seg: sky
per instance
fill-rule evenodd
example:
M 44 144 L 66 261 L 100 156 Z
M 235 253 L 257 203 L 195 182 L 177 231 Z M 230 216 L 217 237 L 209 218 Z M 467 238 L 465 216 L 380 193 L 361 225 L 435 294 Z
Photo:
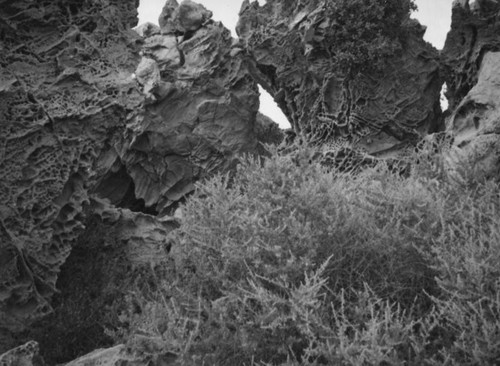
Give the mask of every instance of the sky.
M 450 27 L 451 17 L 451 9 L 453 0 L 415 0 L 419 10 L 412 15 L 424 25 L 428 27 L 424 39 L 432 44 L 439 49 L 443 48 L 446 35 Z M 213 12 L 213 19 L 217 21 L 221 21 L 232 33 L 236 38 L 235 28 L 238 18 L 238 13 L 243 0 L 193 0 L 202 4 L 209 10 Z M 290 124 L 271 96 L 260 87 L 260 111 L 275 121 L 283 128 L 289 128 Z M 140 0 L 139 13 L 139 25 L 148 22 L 157 24 L 160 13 L 167 0 Z M 261 0 L 261 4 L 266 2 Z

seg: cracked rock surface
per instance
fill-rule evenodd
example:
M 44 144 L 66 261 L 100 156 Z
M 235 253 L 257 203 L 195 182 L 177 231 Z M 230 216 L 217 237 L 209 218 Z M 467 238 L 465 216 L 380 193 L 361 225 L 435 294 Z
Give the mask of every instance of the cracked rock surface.
M 402 49 L 387 59 L 387 64 L 378 72 L 362 70 L 354 74 L 347 74 L 331 61 L 335 46 L 330 44 L 324 31 L 335 26 L 322 10 L 326 7 L 327 1 L 301 1 L 269 0 L 262 6 L 247 0 L 242 5 L 237 31 L 250 56 L 254 61 L 253 75 L 274 98 L 290 121 L 296 132 L 317 137 L 323 142 L 336 141 L 348 141 L 367 153 L 378 156 L 390 156 L 422 137 L 441 128 L 438 117 L 440 113 L 439 98 L 441 84 L 438 52 L 422 39 L 424 29 L 415 21 L 406 19 L 408 32 L 402 42 Z
M 446 156 L 448 168 L 451 172 L 466 169 L 468 174 L 478 179 L 500 179 L 500 13 L 500 2 L 493 0 L 477 1 L 470 5 L 468 1 L 455 1 L 453 6 L 452 25 L 442 52 L 443 67 L 445 71 L 451 115 L 447 118 L 447 131 L 454 136 L 454 144 Z
M 0 332 L 21 330 L 32 321 L 51 312 L 50 298 L 55 292 L 59 272 L 92 213 L 90 203 L 92 196 L 108 201 L 117 207 L 154 215 L 167 212 L 174 203 L 192 191 L 194 182 L 218 170 L 231 167 L 238 152 L 251 151 L 256 147 L 254 125 L 258 107 L 258 89 L 248 72 L 240 49 L 234 46 L 228 30 L 210 19 L 211 13 L 190 1 L 179 4 L 171 0 L 172 16 L 162 14 L 162 28 L 146 24 L 136 32 L 130 29 L 137 24 L 137 0 L 101 0 L 44 2 L 32 0 L 0 1 Z
M 0 42 L 0 173 L 0 328 L 19 329 L 27 322 L 49 313 L 51 309 L 48 301 L 54 292 L 59 269 L 71 251 L 71 246 L 84 227 L 83 207 L 88 200 L 89 189 L 96 180 L 95 162 L 120 136 L 120 132 L 125 130 L 126 122 L 140 108 L 143 98 L 131 76 L 138 62 L 137 36 L 128 29 L 136 23 L 136 1 L 74 1 L 44 2 L 25 0 L 12 2 L 1 0 L 0 5 L 0 26 L 2 36 Z

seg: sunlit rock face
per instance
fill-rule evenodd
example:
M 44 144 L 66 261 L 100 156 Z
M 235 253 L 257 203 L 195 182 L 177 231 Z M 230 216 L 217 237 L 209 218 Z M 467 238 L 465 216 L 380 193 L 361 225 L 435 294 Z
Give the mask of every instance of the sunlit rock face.
M 455 137 L 453 147 L 447 155 L 448 168 L 457 175 L 465 169 L 472 176 L 477 179 L 500 179 L 500 13 L 500 2 L 491 0 L 473 2 L 463 1 L 454 3 L 451 30 L 448 35 L 442 55 L 442 61 L 448 87 L 447 95 L 450 101 L 450 115 L 447 120 L 447 131 Z
M 104 0 L 43 2 L 31 0 L 12 1 L 0 0 L 0 9 L 0 166 L 0 328 L 17 329 L 30 320 L 50 312 L 49 298 L 54 293 L 57 275 L 84 225 L 83 209 L 88 199 L 88 190 L 97 181 L 95 161 L 121 138 L 127 123 L 137 113 L 144 99 L 137 87 L 136 81 L 131 77 L 139 61 L 137 44 L 139 37 L 128 29 L 136 24 L 136 0 L 120 1 L 108 1 Z
M 131 29 L 137 22 L 137 0 L 103 0 L 43 2 L 31 0 L 10 1 L 0 0 L 0 206 L 0 330 L 17 330 L 51 311 L 50 301 L 61 268 L 92 213 L 91 197 L 107 200 L 112 205 L 144 214 L 164 213 L 174 203 L 193 190 L 193 183 L 214 172 L 232 166 L 238 153 L 256 148 L 254 124 L 258 108 L 258 88 L 248 72 L 241 49 L 234 45 L 228 30 L 210 19 L 211 13 L 189 0 L 179 5 L 171 0 L 172 16 L 162 14 L 162 28 L 147 24 L 135 32 Z
M 424 30 L 416 21 L 407 19 L 410 30 L 403 40 L 403 49 L 388 58 L 386 66 L 377 72 L 360 71 L 352 75 L 348 75 L 337 69 L 332 60 L 330 45 L 324 41 L 324 31 L 334 26 L 322 10 L 325 2 L 320 0 L 308 2 L 300 1 L 269 0 L 262 7 L 256 2 L 245 1 L 242 6 L 237 31 L 249 55 L 255 62 L 252 71 L 254 77 L 272 95 L 291 122 L 293 129 L 298 133 L 312 135 L 323 141 L 348 141 L 360 149 L 377 156 L 387 156 L 396 155 L 422 137 L 441 128 L 439 120 L 440 111 L 439 96 L 442 82 L 439 75 L 439 62 L 438 52 L 422 38 Z

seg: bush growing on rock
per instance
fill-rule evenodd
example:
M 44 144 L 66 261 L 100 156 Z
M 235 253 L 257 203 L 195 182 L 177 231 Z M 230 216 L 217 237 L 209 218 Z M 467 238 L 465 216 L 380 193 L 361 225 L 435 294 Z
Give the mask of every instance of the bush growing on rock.
M 383 164 L 355 175 L 328 171 L 312 160 L 315 150 L 304 148 L 289 154 L 273 152 L 268 160 L 247 158 L 233 176 L 221 175 L 199 185 L 196 193 L 183 207 L 183 224 L 175 233 L 176 245 L 171 249 L 175 260 L 175 277 L 162 280 L 161 290 L 145 297 L 139 294 L 142 310 L 133 323 L 162 344 L 162 352 L 179 356 L 185 364 L 226 365 L 381 365 L 496 364 L 500 342 L 500 286 L 498 264 L 500 260 L 500 201 L 497 185 L 476 183 L 473 187 L 437 178 L 432 170 L 419 165 L 419 176 L 402 177 L 394 174 Z
M 416 10 L 416 6 L 412 0 L 388 0 L 384 1 L 362 0 L 336 0 L 326 2 L 324 15 L 328 22 L 328 26 L 325 30 L 324 40 L 332 60 L 337 63 L 339 69 L 352 72 L 362 69 L 376 69 L 384 66 L 384 60 L 400 51 L 402 46 L 401 42 L 407 32 L 409 25 L 408 21 L 411 11 Z

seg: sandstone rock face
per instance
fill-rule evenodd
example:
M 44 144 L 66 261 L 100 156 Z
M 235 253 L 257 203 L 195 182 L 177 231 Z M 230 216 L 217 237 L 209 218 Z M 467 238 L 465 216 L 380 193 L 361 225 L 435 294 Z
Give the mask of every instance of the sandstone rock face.
M 454 109 L 478 81 L 478 74 L 484 57 L 487 52 L 500 50 L 500 23 L 498 16 L 500 5 L 497 0 L 489 0 L 475 1 L 463 0 L 453 2 L 451 29 L 447 37 L 444 48 L 441 54 L 441 60 L 447 87 L 447 94 L 450 109 Z
M 14 1 L 1 0 L 0 5 L 1 48 L 0 57 L 0 215 L 0 328 L 16 329 L 28 320 L 50 312 L 48 300 L 54 291 L 58 272 L 70 252 L 72 244 L 83 228 L 83 207 L 88 199 L 88 190 L 96 179 L 94 163 L 119 137 L 118 131 L 125 130 L 126 120 L 136 113 L 144 99 L 131 76 L 138 62 L 137 35 L 127 29 L 136 22 L 136 0 L 118 2 L 105 0 L 80 2 L 64 1 L 47 3 L 30 0 Z
M 331 62 L 331 46 L 324 39 L 325 30 L 334 27 L 333 21 L 324 15 L 325 1 L 296 1 L 270 0 L 260 8 L 257 1 L 251 3 L 247 0 L 242 5 L 237 31 L 250 56 L 254 61 L 253 76 L 274 98 L 290 121 L 294 130 L 300 134 L 313 135 L 321 141 L 346 141 L 371 154 L 381 156 L 391 156 L 391 152 L 398 151 L 429 133 L 441 129 L 437 118 L 440 114 L 439 99 L 441 85 L 437 50 L 422 40 L 423 28 L 415 21 L 407 20 L 410 31 L 404 40 L 402 51 L 389 58 L 386 66 L 379 72 L 360 71 L 353 75 L 346 75 Z
M 228 30 L 220 23 L 209 20 L 211 13 L 199 5 L 186 0 L 177 6 L 175 1 L 169 1 L 166 6 L 161 17 L 161 33 L 154 32 L 144 40 L 142 52 L 143 57 L 134 73 L 146 98 L 144 113 L 138 121 L 129 125 L 133 137 L 117 151 L 117 157 L 125 167 L 135 186 L 135 196 L 144 200 L 145 207 L 152 207 L 158 212 L 163 213 L 174 203 L 194 189 L 193 182 L 215 171 L 230 168 L 238 153 L 255 151 L 257 142 L 255 128 L 255 120 L 258 108 L 258 89 L 250 74 L 241 49 L 235 46 Z M 107 171 L 117 162 L 107 157 Z
M 452 28 L 448 35 L 442 56 L 446 77 L 451 114 L 447 121 L 447 131 L 455 137 L 452 149 L 446 155 L 448 168 L 453 174 L 465 170 L 476 179 L 500 179 L 500 173 L 500 1 L 478 1 L 470 6 L 468 1 L 454 2 Z
M 167 282 L 172 277 L 173 261 L 169 254 L 171 245 L 169 233 L 178 226 L 177 221 L 169 217 L 161 218 L 142 213 L 114 207 L 104 200 L 99 200 L 92 198 L 88 210 L 91 214 L 85 223 L 86 228 L 75 243 L 59 274 L 57 284 L 58 292 L 52 299 L 53 313 L 32 324 L 26 334 L 26 339 L 33 339 L 39 343 L 42 355 L 48 365 L 54 365 L 66 362 L 99 348 L 112 346 L 115 341 L 126 341 L 118 333 L 113 336 L 106 331 L 127 330 L 134 313 L 134 305 L 137 293 L 149 293 L 154 286 L 159 286 L 160 281 Z
M 31 0 L 12 1 L 0 0 L 0 180 L 0 330 L 15 330 L 51 311 L 49 300 L 54 292 L 58 274 L 92 211 L 91 197 L 109 200 L 112 205 L 152 214 L 162 213 L 192 190 L 194 182 L 219 169 L 229 168 L 238 152 L 251 151 L 256 147 L 254 124 L 258 106 L 258 90 L 248 71 L 241 49 L 235 47 L 228 31 L 221 24 L 210 21 L 210 12 L 188 0 L 180 5 L 170 0 L 171 16 L 164 16 L 163 28 L 148 25 L 139 29 L 139 34 L 129 29 L 137 23 L 137 0 L 105 0 L 42 2 Z
M 478 80 L 476 84 L 458 105 L 448 121 L 448 129 L 454 136 L 454 146 L 447 154 L 447 161 L 452 172 L 464 167 L 475 179 L 500 179 L 500 56 L 500 52 L 487 52 L 484 56 L 478 74 Z

